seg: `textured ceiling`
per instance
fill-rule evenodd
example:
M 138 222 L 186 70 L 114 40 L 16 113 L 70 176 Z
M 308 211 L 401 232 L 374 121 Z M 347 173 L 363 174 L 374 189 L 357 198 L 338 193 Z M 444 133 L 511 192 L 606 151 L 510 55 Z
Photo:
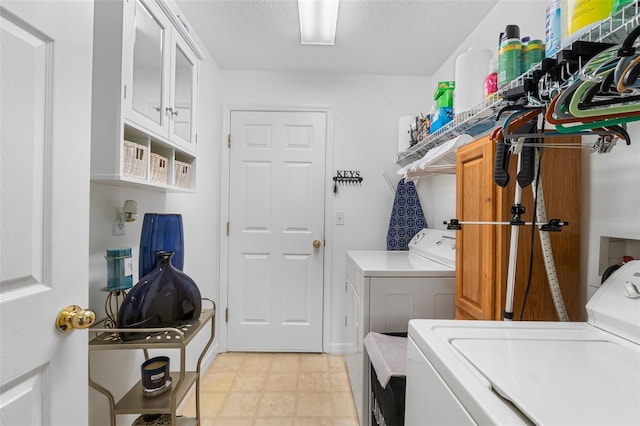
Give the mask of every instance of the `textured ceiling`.
M 297 0 L 176 0 L 178 5 L 221 69 L 333 72 L 348 73 L 431 76 L 496 4 L 498 0 L 340 0 L 335 46 L 300 45 Z

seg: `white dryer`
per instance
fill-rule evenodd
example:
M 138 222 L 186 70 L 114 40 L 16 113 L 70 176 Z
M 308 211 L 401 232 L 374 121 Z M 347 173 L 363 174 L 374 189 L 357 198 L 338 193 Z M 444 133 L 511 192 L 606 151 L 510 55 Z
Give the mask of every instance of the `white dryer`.
M 407 426 L 485 424 L 596 425 L 640 425 L 640 261 L 632 261 L 623 266 L 602 285 L 587 304 L 588 321 L 576 323 L 542 322 L 436 321 L 422 320 L 410 321 L 408 351 L 405 422 Z
M 370 425 L 370 363 L 363 345 L 363 339 L 371 331 L 382 333 L 408 332 L 408 320 L 416 318 L 430 318 L 453 319 L 455 315 L 455 232 L 446 230 L 423 229 L 409 242 L 409 251 L 348 251 L 346 255 L 346 311 L 345 322 L 347 342 L 346 362 L 355 403 L 361 425 Z

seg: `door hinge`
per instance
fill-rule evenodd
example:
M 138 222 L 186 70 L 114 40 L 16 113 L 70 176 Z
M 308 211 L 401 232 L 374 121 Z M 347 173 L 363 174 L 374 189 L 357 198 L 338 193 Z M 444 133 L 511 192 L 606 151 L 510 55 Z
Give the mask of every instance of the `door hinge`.
M 229 236 L 230 230 L 230 222 L 227 222 L 226 227 L 226 235 Z
M 231 144 L 231 136 L 232 135 L 228 134 L 228 141 L 227 139 L 228 144 L 228 148 L 230 148 Z
M 128 86 L 124 85 L 124 99 L 127 99 L 127 87 Z
M 345 327 L 347 327 L 347 316 L 345 316 Z
M 196 132 L 195 137 L 195 142 L 197 146 L 198 143 L 198 135 Z
M 225 322 L 229 323 L 228 322 L 229 316 L 229 311 L 227 307 L 225 310 Z

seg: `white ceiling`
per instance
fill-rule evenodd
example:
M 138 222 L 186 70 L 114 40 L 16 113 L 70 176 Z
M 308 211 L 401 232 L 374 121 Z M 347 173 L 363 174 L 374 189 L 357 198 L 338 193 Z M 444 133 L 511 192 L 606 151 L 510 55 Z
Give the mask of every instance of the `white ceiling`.
M 297 0 L 175 0 L 189 22 L 221 69 L 292 71 L 431 76 L 491 10 L 499 0 L 340 0 L 335 46 L 300 45 Z

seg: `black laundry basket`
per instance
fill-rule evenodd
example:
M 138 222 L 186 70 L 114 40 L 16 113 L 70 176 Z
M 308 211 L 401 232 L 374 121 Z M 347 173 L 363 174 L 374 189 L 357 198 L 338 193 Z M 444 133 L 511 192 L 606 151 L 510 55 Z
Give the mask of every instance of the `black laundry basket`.
M 385 389 L 381 386 L 374 368 L 372 364 L 370 371 L 371 395 L 370 407 L 371 411 L 371 426 L 404 426 L 405 412 L 406 376 L 392 376 Z M 407 332 L 403 333 L 383 333 L 390 335 L 400 337 L 407 337 Z

